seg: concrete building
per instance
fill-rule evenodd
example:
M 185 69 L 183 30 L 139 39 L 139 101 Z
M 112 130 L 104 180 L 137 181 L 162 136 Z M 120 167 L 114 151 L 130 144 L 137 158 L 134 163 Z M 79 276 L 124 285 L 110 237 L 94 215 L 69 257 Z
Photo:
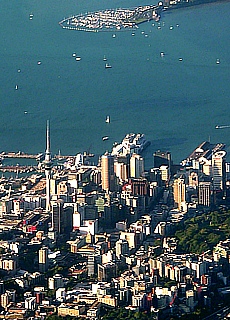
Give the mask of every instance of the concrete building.
M 98 280 L 101 281 L 105 281 L 110 282 L 113 277 L 116 277 L 117 269 L 116 264 L 112 262 L 108 262 L 110 263 L 102 264 L 104 265 L 98 264 Z
M 129 254 L 129 245 L 127 240 L 121 239 L 116 242 L 116 256 L 119 260 L 122 254 L 123 255 Z

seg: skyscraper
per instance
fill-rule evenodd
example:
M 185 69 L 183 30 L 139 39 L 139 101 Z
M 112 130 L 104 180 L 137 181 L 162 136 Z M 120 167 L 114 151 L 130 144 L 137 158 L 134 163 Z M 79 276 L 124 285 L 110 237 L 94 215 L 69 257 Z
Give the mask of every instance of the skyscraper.
M 174 202 L 176 207 L 180 210 L 182 209 L 184 204 L 185 204 L 186 197 L 186 193 L 185 182 L 183 178 L 178 178 L 174 180 L 173 186 Z
M 225 162 L 226 151 L 222 150 L 217 152 L 212 155 L 212 170 L 213 184 L 213 188 L 215 191 L 218 190 L 224 190 L 225 188 L 225 179 L 226 175 Z
M 201 205 L 209 207 L 211 203 L 211 182 L 199 182 L 198 189 L 198 204 Z
M 112 155 L 107 152 L 103 155 L 102 155 L 101 159 L 102 183 L 102 189 L 108 192 L 109 191 L 113 191 L 115 190 L 115 186 L 114 167 L 114 158 Z
M 140 178 L 142 174 L 144 171 L 144 160 L 140 155 L 136 154 L 132 154 L 132 157 L 130 159 L 130 177 L 133 178 Z
M 50 133 L 49 120 L 47 120 L 46 145 L 45 159 L 44 162 L 45 167 L 46 183 L 46 212 L 50 212 L 51 207 L 50 206 L 51 195 L 50 186 L 51 174 L 52 164 L 50 148 Z
M 47 247 L 43 247 L 39 250 L 38 255 L 39 271 L 42 272 L 46 272 L 48 268 L 48 249 Z
M 59 235 L 68 235 L 71 231 L 73 227 L 73 206 L 68 206 L 64 207 L 64 202 L 62 199 L 58 199 L 55 201 L 52 200 L 51 205 L 51 218 L 52 230 L 53 230 Z

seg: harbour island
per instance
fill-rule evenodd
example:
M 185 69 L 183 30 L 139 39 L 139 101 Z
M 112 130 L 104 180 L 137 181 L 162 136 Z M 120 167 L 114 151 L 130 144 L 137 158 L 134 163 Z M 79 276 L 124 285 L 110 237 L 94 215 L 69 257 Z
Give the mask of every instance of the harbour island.
M 84 14 L 74 15 L 70 17 L 62 19 L 59 24 L 62 28 L 66 29 L 84 31 L 91 31 L 95 32 L 102 31 L 127 30 L 138 28 L 138 24 L 147 21 L 151 20 L 160 21 L 160 14 L 164 4 L 160 1 L 158 5 L 153 5 L 139 6 L 135 8 L 131 9 L 108 9 Z

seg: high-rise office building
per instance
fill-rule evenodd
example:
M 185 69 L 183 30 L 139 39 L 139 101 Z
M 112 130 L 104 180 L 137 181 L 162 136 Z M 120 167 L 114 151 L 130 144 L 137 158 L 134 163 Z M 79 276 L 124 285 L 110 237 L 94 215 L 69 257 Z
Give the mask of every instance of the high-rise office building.
M 185 204 L 186 196 L 186 189 L 185 182 L 183 178 L 178 178 L 174 180 L 173 187 L 174 202 L 176 207 L 180 210 L 182 209 L 184 204 Z
M 211 182 L 199 182 L 198 189 L 198 204 L 200 205 L 209 207 L 211 203 Z
M 212 171 L 213 183 L 213 187 L 214 191 L 220 190 L 224 190 L 225 188 L 226 170 L 225 163 L 226 151 L 222 150 L 217 152 L 212 155 Z
M 52 229 L 60 235 L 61 234 L 65 234 L 67 235 L 72 230 L 73 226 L 73 213 L 74 209 L 73 206 L 70 206 L 64 207 L 64 201 L 61 199 L 59 199 L 55 201 L 52 201 L 51 216 L 51 225 Z
M 136 154 L 132 154 L 131 158 L 130 159 L 130 177 L 133 178 L 140 178 L 144 171 L 144 160 L 140 155 Z
M 46 272 L 48 269 L 48 249 L 47 247 L 43 247 L 39 250 L 38 255 L 39 271 L 42 272 Z
M 102 189 L 106 191 L 107 192 L 111 191 L 115 191 L 115 185 L 114 166 L 114 156 L 113 156 L 107 152 L 101 157 L 101 165 L 102 177 L 101 175 L 102 181 Z

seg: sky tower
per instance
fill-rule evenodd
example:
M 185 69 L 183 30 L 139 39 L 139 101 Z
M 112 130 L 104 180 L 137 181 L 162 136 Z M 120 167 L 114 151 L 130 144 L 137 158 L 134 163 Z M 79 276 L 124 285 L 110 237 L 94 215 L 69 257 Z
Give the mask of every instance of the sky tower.
M 51 174 L 52 164 L 50 148 L 50 127 L 49 120 L 47 120 L 46 139 L 46 147 L 44 164 L 45 168 L 46 182 L 46 212 L 50 212 L 50 202 L 51 198 L 50 191 L 50 186 Z

